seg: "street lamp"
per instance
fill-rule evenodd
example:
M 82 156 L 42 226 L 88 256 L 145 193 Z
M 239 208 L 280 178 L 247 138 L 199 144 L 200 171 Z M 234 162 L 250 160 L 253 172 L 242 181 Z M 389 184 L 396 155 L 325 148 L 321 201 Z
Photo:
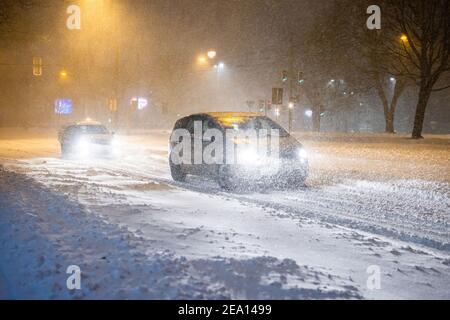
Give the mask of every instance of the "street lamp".
M 204 56 L 202 55 L 200 56 L 199 56 L 197 60 L 199 64 L 203 65 L 206 64 L 207 60 L 208 59 Z
M 289 133 L 291 133 L 292 129 L 292 112 L 294 107 L 294 103 L 293 102 L 289 102 L 288 105 L 288 121 L 289 129 Z
M 223 62 L 221 62 L 219 63 L 214 65 L 214 68 L 220 70 L 224 69 L 225 65 Z
M 66 79 L 68 75 L 67 71 L 63 69 L 63 70 L 60 71 L 59 76 L 61 79 Z
M 404 33 L 402 36 L 401 34 L 400 40 L 403 42 L 408 42 L 408 38 Z
M 207 52 L 207 55 L 209 59 L 214 59 L 216 57 L 217 53 L 215 50 L 211 50 Z

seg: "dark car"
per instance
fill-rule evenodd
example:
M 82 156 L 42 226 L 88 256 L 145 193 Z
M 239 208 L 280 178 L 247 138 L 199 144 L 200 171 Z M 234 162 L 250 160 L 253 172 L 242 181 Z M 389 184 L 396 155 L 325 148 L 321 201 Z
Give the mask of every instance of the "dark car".
M 63 156 L 71 156 L 79 158 L 88 158 L 96 156 L 110 156 L 113 152 L 113 146 L 114 134 L 109 131 L 105 126 L 100 123 L 89 120 L 87 121 L 81 122 L 64 126 L 59 132 L 58 137 L 61 147 L 61 152 Z
M 172 178 L 176 181 L 185 181 L 187 174 L 214 178 L 223 189 L 233 189 L 245 182 L 264 182 L 272 184 L 295 187 L 303 186 L 308 174 L 308 161 L 306 152 L 302 145 L 284 129 L 272 119 L 257 113 L 227 112 L 213 112 L 192 115 L 178 120 L 175 125 L 171 136 L 169 161 Z M 270 152 L 261 154 L 256 152 L 251 147 L 251 143 L 247 142 L 245 134 L 250 130 L 262 133 L 261 128 L 267 131 L 276 130 L 278 134 L 278 151 L 275 156 Z M 222 161 L 211 163 L 202 158 L 200 163 L 194 159 L 195 147 L 200 145 L 205 149 L 211 144 L 217 142 L 211 135 L 204 136 L 206 132 L 213 132 L 209 129 L 217 130 L 214 132 L 221 132 L 223 137 L 222 148 Z M 180 142 L 183 140 L 174 135 L 186 131 L 185 137 L 190 138 L 191 153 L 191 161 L 180 161 L 179 159 L 185 151 L 179 152 Z M 225 136 L 235 133 L 233 132 L 244 133 L 240 138 L 233 137 L 233 149 L 229 149 Z M 243 158 L 243 162 L 231 163 L 224 161 L 227 157 L 227 153 L 235 152 L 233 159 Z M 197 134 L 201 129 L 202 135 Z

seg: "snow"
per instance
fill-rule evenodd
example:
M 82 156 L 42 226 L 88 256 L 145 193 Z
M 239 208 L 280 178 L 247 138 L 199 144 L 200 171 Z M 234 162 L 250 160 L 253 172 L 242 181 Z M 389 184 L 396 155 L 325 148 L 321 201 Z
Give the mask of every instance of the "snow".
M 6 169 L 0 170 L 0 252 L 0 298 L 137 298 L 141 299 L 242 298 L 270 299 L 327 298 L 399 299 L 404 298 L 450 298 L 450 204 L 449 197 L 450 137 L 434 136 L 420 142 L 385 135 L 295 134 L 310 153 L 312 172 L 305 188 L 298 190 L 265 189 L 241 190 L 235 193 L 224 192 L 213 182 L 193 177 L 183 184 L 172 182 L 167 165 L 167 132 L 160 131 L 121 137 L 124 150 L 119 159 L 98 159 L 91 161 L 61 160 L 55 137 L 47 133 L 19 136 L 16 132 L 0 133 L 0 161 Z M 71 264 L 80 265 L 82 276 L 82 291 L 70 291 L 65 288 L 65 269 Z M 374 265 L 381 268 L 381 290 L 369 290 L 367 268 Z

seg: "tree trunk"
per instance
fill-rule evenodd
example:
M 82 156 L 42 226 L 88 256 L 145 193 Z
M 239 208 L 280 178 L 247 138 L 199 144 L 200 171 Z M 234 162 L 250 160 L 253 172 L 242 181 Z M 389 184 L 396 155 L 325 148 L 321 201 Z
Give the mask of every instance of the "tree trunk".
M 431 94 L 431 90 L 430 88 L 421 86 L 419 93 L 419 97 L 416 109 L 414 124 L 412 135 L 413 140 L 414 139 L 423 139 L 422 133 L 425 114 L 426 108 Z
M 385 130 L 386 133 L 395 133 L 394 126 L 394 113 L 391 108 L 391 110 L 388 111 L 386 115 L 385 113 L 385 121 L 386 125 Z
M 382 103 L 385 121 L 386 125 L 385 130 L 386 133 L 394 133 L 393 113 L 390 112 L 390 109 L 388 100 L 384 90 L 383 87 L 381 80 L 378 77 L 376 81 L 376 86 L 375 86 L 379 97 Z

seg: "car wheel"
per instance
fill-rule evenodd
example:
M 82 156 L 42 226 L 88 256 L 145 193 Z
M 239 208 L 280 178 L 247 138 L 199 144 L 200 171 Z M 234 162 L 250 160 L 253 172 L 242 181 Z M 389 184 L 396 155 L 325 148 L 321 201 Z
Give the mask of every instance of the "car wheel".
M 171 175 L 174 181 L 183 182 L 186 180 L 186 174 L 183 170 L 181 165 L 178 165 L 174 164 L 170 159 L 170 167 Z
M 301 188 L 305 186 L 306 176 L 302 173 L 293 173 L 288 177 L 287 182 L 287 184 L 289 188 L 293 188 L 296 189 Z
M 225 165 L 221 165 L 218 169 L 217 180 L 218 183 L 221 188 L 225 190 L 231 191 L 235 189 L 236 189 L 236 183 L 235 183 L 233 175 L 232 175 L 230 167 Z

